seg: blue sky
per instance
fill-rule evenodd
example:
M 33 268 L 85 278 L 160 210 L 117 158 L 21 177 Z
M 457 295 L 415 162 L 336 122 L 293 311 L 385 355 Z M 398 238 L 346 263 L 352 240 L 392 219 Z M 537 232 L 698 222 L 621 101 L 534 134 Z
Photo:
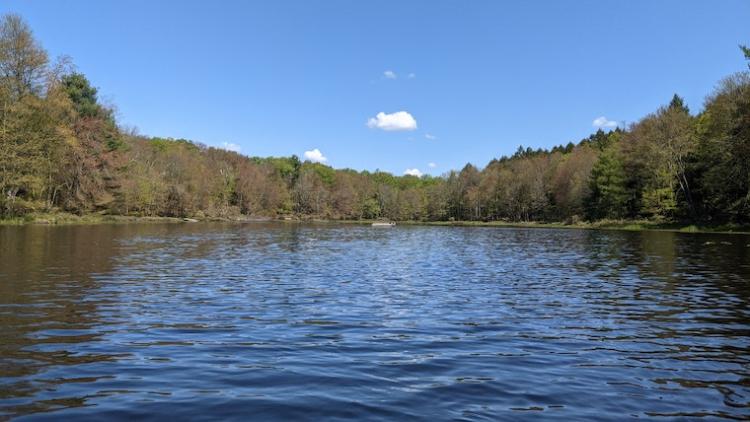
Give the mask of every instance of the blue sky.
M 482 167 L 492 158 L 511 153 L 521 144 L 536 148 L 577 141 L 596 130 L 592 122 L 632 122 L 668 102 L 674 92 L 684 96 L 694 112 L 721 78 L 747 67 L 736 45 L 750 42 L 750 1 L 448 1 L 116 1 L 29 1 L 3 0 L 0 11 L 21 13 L 52 56 L 68 54 L 108 101 L 117 106 L 119 122 L 148 135 L 182 137 L 217 146 L 233 144 L 246 155 L 300 155 L 317 149 L 332 167 L 404 172 L 407 168 L 436 175 L 470 162 Z

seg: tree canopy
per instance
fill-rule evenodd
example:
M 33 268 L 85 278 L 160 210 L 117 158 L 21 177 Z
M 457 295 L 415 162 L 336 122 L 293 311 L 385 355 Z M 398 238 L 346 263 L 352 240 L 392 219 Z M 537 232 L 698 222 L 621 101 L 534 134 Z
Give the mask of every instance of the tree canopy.
M 129 133 L 118 127 L 111 109 L 99 101 L 98 91 L 82 73 L 54 68 L 23 18 L 10 14 L 0 18 L 0 217 L 19 216 L 38 211 L 94 212 L 146 216 L 296 216 L 338 219 L 569 221 L 584 219 L 629 218 L 700 222 L 750 222 L 750 71 L 730 75 L 707 97 L 703 109 L 694 115 L 679 94 L 665 100 L 665 105 L 626 128 L 600 130 L 576 142 L 568 141 L 548 149 L 520 147 L 513 155 L 494 158 L 483 168 L 470 164 L 439 177 L 397 176 L 381 171 L 338 170 L 321 163 L 302 161 L 297 157 L 249 157 L 184 139 L 149 137 Z M 750 61 L 750 49 L 741 45 L 742 52 Z

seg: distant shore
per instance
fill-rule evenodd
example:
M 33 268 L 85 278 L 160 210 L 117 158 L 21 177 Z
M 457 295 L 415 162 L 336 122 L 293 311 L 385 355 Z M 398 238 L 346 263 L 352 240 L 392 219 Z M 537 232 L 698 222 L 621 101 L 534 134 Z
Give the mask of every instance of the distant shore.
M 308 217 L 294 217 L 278 218 L 258 216 L 234 216 L 224 217 L 190 218 L 150 216 L 133 216 L 90 214 L 80 215 L 65 213 L 42 213 L 7 219 L 0 219 L 0 226 L 41 225 L 87 225 L 112 224 L 157 223 L 242 222 L 267 222 L 368 225 L 380 220 L 343 220 Z M 495 227 L 518 228 L 575 229 L 600 230 L 644 231 L 660 231 L 688 233 L 750 234 L 750 226 L 728 225 L 697 225 L 674 222 L 657 222 L 646 220 L 599 220 L 601 221 L 568 223 L 560 222 L 538 222 L 484 221 L 395 221 L 400 225 L 444 226 L 457 227 Z

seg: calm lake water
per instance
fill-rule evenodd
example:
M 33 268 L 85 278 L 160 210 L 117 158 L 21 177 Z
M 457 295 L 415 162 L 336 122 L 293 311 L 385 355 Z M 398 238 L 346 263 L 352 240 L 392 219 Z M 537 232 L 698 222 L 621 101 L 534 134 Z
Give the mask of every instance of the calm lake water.
M 569 230 L 397 226 L 387 229 L 348 225 L 242 224 L 198 224 L 0 227 L 0 419 L 69 420 L 174 420 L 187 419 L 372 420 L 623 419 L 627 418 L 684 419 L 750 418 L 750 236 Z

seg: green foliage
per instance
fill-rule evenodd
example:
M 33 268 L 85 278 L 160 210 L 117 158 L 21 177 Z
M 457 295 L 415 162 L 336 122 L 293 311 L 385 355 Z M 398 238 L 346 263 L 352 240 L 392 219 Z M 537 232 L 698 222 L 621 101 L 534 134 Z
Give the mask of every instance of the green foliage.
M 329 186 L 333 185 L 334 180 L 336 172 L 334 169 L 326 165 L 319 163 L 308 163 L 303 164 L 303 168 L 309 168 L 313 169 L 318 176 L 325 185 Z
M 381 211 L 379 203 L 375 198 L 369 198 L 362 202 L 361 211 L 362 218 L 367 219 L 376 219 L 380 217 Z
M 597 162 L 593 167 L 591 174 L 590 185 L 591 194 L 588 200 L 589 206 L 589 216 L 591 219 L 614 218 L 620 218 L 625 217 L 629 195 L 626 184 L 627 180 L 621 159 L 618 155 L 615 149 L 607 149 L 599 158 Z
M 679 96 L 675 93 L 668 107 L 669 109 L 674 110 L 680 111 L 685 113 L 689 113 L 689 109 L 685 103 L 684 104 L 684 99 Z
M 694 157 L 693 176 L 698 186 L 696 190 L 704 220 L 732 221 L 742 223 L 750 221 L 750 73 L 740 73 L 725 79 L 721 84 L 717 92 L 707 100 L 705 110 L 698 119 L 698 127 L 699 145 Z
M 183 148 L 189 150 L 196 151 L 200 148 L 195 143 L 189 140 L 184 139 L 164 138 L 158 137 L 154 137 L 150 139 L 151 147 L 160 152 L 165 152 L 171 149 L 179 148 Z
M 71 73 L 62 77 L 61 82 L 63 89 L 73 103 L 75 109 L 78 114 L 83 117 L 95 117 L 108 116 L 108 113 L 98 104 L 97 95 L 97 89 L 91 86 L 89 82 L 85 76 L 79 73 Z
M 291 187 L 295 184 L 299 177 L 300 170 L 302 163 L 296 155 L 292 155 L 291 157 L 270 157 L 266 158 L 254 157 L 252 159 L 254 163 L 263 164 L 265 163 L 270 164 L 281 177 L 281 178 L 287 182 L 287 186 Z
M 661 187 L 644 190 L 642 197 L 642 212 L 647 215 L 667 217 L 673 214 L 677 208 L 677 202 L 675 192 L 671 187 Z
M 597 132 L 584 139 L 580 143 L 580 145 L 590 146 L 599 150 L 599 151 L 603 151 L 619 140 L 623 132 L 623 130 L 618 127 L 612 131 L 606 132 L 599 128 Z

